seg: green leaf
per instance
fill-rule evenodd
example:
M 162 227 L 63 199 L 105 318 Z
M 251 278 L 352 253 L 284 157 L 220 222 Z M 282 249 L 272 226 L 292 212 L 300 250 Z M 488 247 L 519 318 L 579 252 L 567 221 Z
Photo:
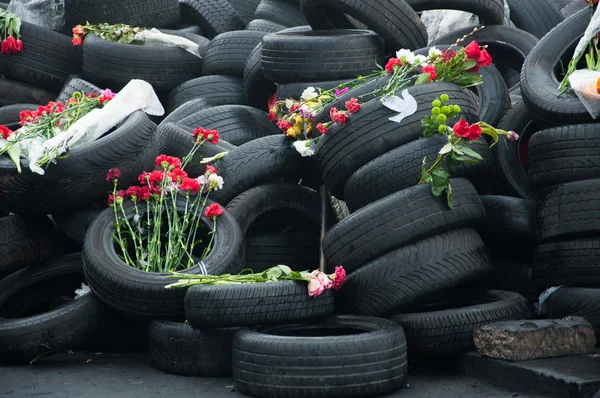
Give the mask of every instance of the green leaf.
M 292 272 L 291 268 L 285 265 L 278 265 L 277 267 L 281 270 L 283 275 L 287 276 L 291 276 Z
M 464 72 L 463 75 L 464 76 L 469 79 L 470 82 L 473 83 L 483 82 L 482 76 L 478 73 L 472 72 Z
M 449 183 L 449 178 L 450 176 L 448 172 L 440 168 L 438 168 L 432 172 L 432 191 L 435 196 L 440 196 L 446 188 Z
M 8 154 L 11 159 L 15 164 L 19 173 L 21 173 L 22 172 L 20 164 L 21 147 L 18 143 L 13 145 L 7 150 Z
M 279 267 L 275 267 L 268 269 L 266 272 L 266 277 L 271 280 L 276 281 L 277 281 L 278 278 L 282 276 L 283 272 Z
M 450 209 L 452 209 L 454 206 L 452 194 L 452 190 L 451 185 L 452 184 L 448 183 L 447 188 L 447 203 Z
M 489 136 L 492 138 L 493 142 L 490 146 L 490 148 L 497 144 L 499 140 L 499 136 L 496 130 L 495 129 L 487 128 L 482 128 L 482 134 L 484 134 Z
M 470 59 L 468 59 L 468 60 L 464 62 L 463 67 L 464 70 L 468 70 L 473 68 L 474 67 L 478 65 L 476 60 Z
M 459 147 L 464 154 L 464 155 L 473 159 L 479 160 L 483 160 L 483 159 L 480 154 L 479 154 L 471 149 L 468 146 L 464 145 L 463 145 Z
M 430 73 L 423 73 L 418 75 L 416 80 L 415 81 L 414 85 L 419 85 L 427 83 L 429 83 L 431 79 Z
M 444 155 L 449 153 L 453 151 L 454 147 L 454 146 L 452 142 L 448 142 L 439 152 L 440 155 Z

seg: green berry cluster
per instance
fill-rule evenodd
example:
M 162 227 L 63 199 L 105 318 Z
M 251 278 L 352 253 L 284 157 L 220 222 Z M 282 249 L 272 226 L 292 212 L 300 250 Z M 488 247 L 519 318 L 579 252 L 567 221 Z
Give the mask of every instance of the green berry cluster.
M 432 104 L 431 116 L 426 117 L 420 122 L 423 129 L 423 136 L 428 137 L 432 136 L 436 133 L 447 134 L 450 129 L 447 125 L 448 121 L 460 114 L 461 110 L 460 106 L 448 103 L 450 99 L 447 94 L 442 94 L 439 98 L 435 99 Z

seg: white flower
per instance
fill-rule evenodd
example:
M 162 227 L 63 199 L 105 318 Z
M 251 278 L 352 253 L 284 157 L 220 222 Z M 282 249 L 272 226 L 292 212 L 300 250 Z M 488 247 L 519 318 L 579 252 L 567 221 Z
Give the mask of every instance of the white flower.
M 429 49 L 429 53 L 428 55 L 430 59 L 434 59 L 442 55 L 442 51 L 436 48 L 437 47 L 432 47 Z
M 292 108 L 293 104 L 294 106 L 294 101 L 291 99 L 286 99 L 285 104 L 285 105 L 288 109 Z
M 213 188 L 214 187 L 215 191 L 223 188 L 224 181 L 223 178 L 215 174 L 210 174 L 208 178 L 208 180 Z
M 413 64 L 415 60 L 415 56 L 414 53 L 409 50 L 405 49 L 402 49 L 398 51 L 397 50 L 396 57 L 404 62 L 408 63 Z
M 415 55 L 414 65 L 415 64 L 419 64 L 417 65 L 425 66 L 428 59 L 426 56 L 420 55 Z
M 82 283 L 81 288 L 82 289 L 76 289 L 75 292 L 75 299 L 77 299 L 83 296 L 91 291 L 89 287 L 84 283 Z
M 318 93 L 315 88 L 311 86 L 311 87 L 306 88 L 303 92 L 301 96 L 301 99 L 304 101 L 308 101 L 314 98 L 318 97 Z
M 205 185 L 207 182 L 206 177 L 203 175 L 201 175 L 197 178 L 196 179 L 200 185 Z
M 302 157 L 306 157 L 314 155 L 315 153 L 313 142 L 308 140 L 303 140 L 305 141 L 295 141 L 293 144 L 296 150 L 300 153 Z

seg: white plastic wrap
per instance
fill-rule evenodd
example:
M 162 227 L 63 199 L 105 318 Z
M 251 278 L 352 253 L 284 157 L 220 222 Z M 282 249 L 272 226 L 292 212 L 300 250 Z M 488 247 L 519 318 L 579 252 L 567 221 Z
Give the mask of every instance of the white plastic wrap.
M 598 82 L 600 78 L 600 71 L 596 71 L 585 69 L 574 71 L 569 78 L 569 81 L 571 88 L 576 94 L 592 117 L 595 119 L 600 115 L 600 95 L 598 92 Z
M 65 0 L 11 0 L 7 8 L 7 11 L 15 14 L 21 18 L 21 20 L 27 22 L 44 27 L 51 30 L 61 30 L 65 24 Z
M 199 45 L 190 40 L 187 39 L 180 36 L 166 34 L 161 32 L 155 28 L 140 32 L 135 35 L 133 40 L 143 42 L 143 45 L 160 46 L 177 46 L 200 58 L 202 58 L 199 53 Z

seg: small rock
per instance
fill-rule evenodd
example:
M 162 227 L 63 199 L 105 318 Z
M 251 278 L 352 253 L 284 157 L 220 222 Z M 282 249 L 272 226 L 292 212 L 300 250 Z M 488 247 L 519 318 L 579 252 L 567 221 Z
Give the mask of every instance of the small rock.
M 519 361 L 562 356 L 592 354 L 596 345 L 595 329 L 582 317 L 568 317 L 560 320 L 530 320 L 497 322 L 480 327 L 474 333 L 475 346 L 480 354 L 489 357 L 514 361 Z

